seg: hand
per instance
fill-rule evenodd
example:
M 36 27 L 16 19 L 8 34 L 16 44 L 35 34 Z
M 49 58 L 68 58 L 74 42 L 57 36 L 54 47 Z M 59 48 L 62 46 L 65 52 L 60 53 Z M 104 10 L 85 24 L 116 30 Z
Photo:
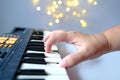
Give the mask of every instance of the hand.
M 59 64 L 61 67 L 68 68 L 73 66 L 79 63 L 80 62 L 94 58 L 95 58 L 109 51 L 110 49 L 109 50 L 109 45 L 107 39 L 103 33 L 94 35 L 90 35 L 77 32 L 69 31 L 67 31 L 69 32 L 60 30 L 58 31 L 54 31 L 50 33 L 50 34 L 45 37 L 44 37 L 43 41 L 45 42 L 45 48 L 46 52 L 50 52 L 52 45 L 57 42 L 62 42 L 64 41 L 69 43 L 74 44 L 77 49 L 78 50 L 74 53 L 69 55 L 62 59 L 62 60 Z

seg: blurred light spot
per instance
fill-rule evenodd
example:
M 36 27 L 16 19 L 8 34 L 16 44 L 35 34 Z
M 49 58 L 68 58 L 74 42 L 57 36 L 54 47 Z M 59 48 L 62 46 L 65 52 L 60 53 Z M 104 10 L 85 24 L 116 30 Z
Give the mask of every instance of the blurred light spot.
M 49 15 L 53 14 L 49 11 L 47 11 L 47 14 Z
M 75 16 L 77 13 L 78 12 L 74 11 L 71 13 Z
M 53 1 L 52 4 L 55 5 L 58 3 L 55 1 Z
M 38 11 L 42 10 L 41 9 L 40 6 L 37 6 L 36 9 Z
M 59 5 L 62 5 L 62 1 L 60 0 L 58 2 Z
M 75 16 L 80 17 L 80 13 L 76 13 L 78 14 Z
M 52 14 L 53 17 L 58 19 L 63 17 L 63 13 L 54 14 L 56 13 Z
M 53 7 L 58 8 L 58 5 L 56 1 L 54 1 L 52 2 L 53 6 Z
M 61 21 L 59 19 L 55 19 L 55 23 L 59 24 L 58 23 Z
M 39 1 L 40 0 L 32 0 L 32 2 L 34 6 L 38 5 Z
M 97 1 L 94 1 L 93 4 L 95 6 L 98 4 Z
M 48 26 L 49 24 L 49 26 L 53 26 L 53 22 L 49 22 Z
M 79 4 L 79 0 L 67 0 L 66 3 L 67 6 L 72 7 L 77 7 Z
M 70 7 L 66 7 L 66 12 L 70 12 Z
M 84 8 L 82 11 L 82 14 L 86 14 L 87 12 L 86 8 L 85 10 Z
M 88 3 L 92 3 L 94 1 L 92 0 L 88 0 Z
M 63 17 L 63 13 L 60 13 L 59 17 L 60 15 L 61 19 Z
M 80 22 L 81 26 L 85 28 L 86 26 L 87 28 L 87 22 L 85 20 L 81 19 Z

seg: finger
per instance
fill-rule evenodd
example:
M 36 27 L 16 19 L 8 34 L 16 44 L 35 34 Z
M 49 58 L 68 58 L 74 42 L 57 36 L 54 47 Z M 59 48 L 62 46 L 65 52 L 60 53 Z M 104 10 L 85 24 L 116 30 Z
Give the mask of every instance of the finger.
M 55 39 L 52 37 L 53 38 L 49 38 L 45 43 L 45 50 L 47 53 L 51 51 L 51 48 L 54 43 L 55 43 Z
M 50 35 L 48 35 L 44 37 L 42 41 L 45 42 L 48 40 L 49 36 Z
M 59 64 L 59 66 L 65 68 L 69 68 L 87 59 L 87 58 L 84 53 L 78 52 L 74 53 L 73 53 L 69 55 L 64 58 L 63 58 Z
M 63 31 L 59 30 L 61 31 L 55 31 L 50 34 L 48 34 L 50 35 L 44 38 L 45 44 L 45 50 L 46 52 L 50 52 L 51 50 L 52 45 L 57 42 L 65 41 L 66 37 L 66 33 L 67 32 Z

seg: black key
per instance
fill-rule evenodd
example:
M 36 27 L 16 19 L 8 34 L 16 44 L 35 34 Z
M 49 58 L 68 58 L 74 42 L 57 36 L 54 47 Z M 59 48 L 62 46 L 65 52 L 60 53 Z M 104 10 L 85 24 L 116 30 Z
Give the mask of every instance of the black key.
M 43 38 L 43 36 L 32 36 L 31 39 L 38 40 L 42 40 Z
M 40 58 L 45 58 L 45 54 L 43 53 L 25 53 L 24 56 L 27 57 Z
M 34 31 L 33 34 L 36 35 L 43 35 L 43 31 Z
M 33 69 L 22 69 L 18 71 L 18 74 L 23 75 L 47 75 L 47 74 L 44 69 L 35 69 L 37 70 Z
M 25 57 L 25 59 L 24 57 L 22 61 L 25 63 L 29 63 L 38 64 L 47 64 L 47 62 L 44 62 L 46 61 L 42 58 L 29 58 Z
M 27 46 L 27 50 L 40 51 L 46 52 L 45 51 L 44 47 L 36 46 Z
M 30 42 L 29 41 L 28 46 L 43 46 L 44 48 L 44 42 Z

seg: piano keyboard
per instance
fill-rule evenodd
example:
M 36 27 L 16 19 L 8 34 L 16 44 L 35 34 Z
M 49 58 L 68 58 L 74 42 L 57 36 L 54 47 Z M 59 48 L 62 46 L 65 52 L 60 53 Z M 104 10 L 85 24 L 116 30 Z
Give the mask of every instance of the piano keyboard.
M 43 37 L 49 33 L 48 31 L 42 31 L 33 29 L 23 28 L 15 28 L 14 30 L 9 33 L 5 33 L 0 36 L 0 80 L 69 80 L 69 78 L 65 69 L 60 67 L 59 66 L 58 64 L 61 60 L 61 56 L 58 51 L 58 49 L 56 45 L 53 45 L 52 48 L 51 53 L 46 53 L 44 47 L 44 42 L 42 42 Z

